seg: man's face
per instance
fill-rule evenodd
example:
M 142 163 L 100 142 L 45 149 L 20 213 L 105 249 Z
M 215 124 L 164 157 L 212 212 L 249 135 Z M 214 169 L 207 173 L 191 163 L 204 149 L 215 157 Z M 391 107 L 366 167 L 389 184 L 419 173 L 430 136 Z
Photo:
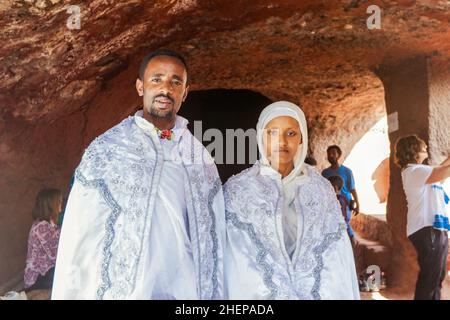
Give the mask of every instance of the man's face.
M 187 73 L 185 68 L 181 61 L 173 57 L 167 56 L 157 56 L 150 60 L 145 71 L 143 79 L 137 79 L 136 84 L 136 88 L 140 96 L 143 96 L 143 101 L 144 113 L 148 113 L 153 117 L 161 119 L 173 120 L 180 108 L 188 93 L 188 88 L 186 84 L 187 80 Z
M 340 156 L 338 152 L 335 148 L 333 148 L 327 151 L 327 158 L 329 162 L 329 163 L 333 165 L 338 164 L 338 161 Z

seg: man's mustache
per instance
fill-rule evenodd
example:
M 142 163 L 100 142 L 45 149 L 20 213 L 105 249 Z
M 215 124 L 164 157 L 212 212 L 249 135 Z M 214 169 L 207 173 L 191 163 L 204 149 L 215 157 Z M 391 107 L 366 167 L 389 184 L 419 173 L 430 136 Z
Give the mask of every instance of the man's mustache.
M 153 100 L 154 103 L 156 99 L 159 98 L 165 98 L 169 99 L 172 103 L 173 105 L 174 103 L 174 99 L 168 95 L 161 94 L 156 96 L 155 96 Z

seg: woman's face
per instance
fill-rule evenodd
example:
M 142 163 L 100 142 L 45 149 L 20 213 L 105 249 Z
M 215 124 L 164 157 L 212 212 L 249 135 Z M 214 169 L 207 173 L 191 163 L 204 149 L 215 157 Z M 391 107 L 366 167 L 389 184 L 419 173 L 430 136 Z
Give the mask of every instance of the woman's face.
M 302 141 L 301 130 L 300 132 L 299 123 L 294 118 L 286 116 L 281 116 L 273 119 L 266 125 L 263 136 L 263 142 L 266 156 L 274 169 L 278 170 L 279 166 L 292 163 L 297 152 L 299 146 Z
M 428 146 L 424 145 L 421 150 L 421 152 L 420 150 L 417 157 L 419 158 L 417 160 L 419 164 L 422 164 L 428 157 L 427 147 Z

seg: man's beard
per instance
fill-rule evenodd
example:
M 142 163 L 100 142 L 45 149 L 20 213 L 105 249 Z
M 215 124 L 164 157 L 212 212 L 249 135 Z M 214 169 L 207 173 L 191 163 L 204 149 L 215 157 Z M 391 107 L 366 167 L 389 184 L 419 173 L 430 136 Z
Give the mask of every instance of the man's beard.
M 149 110 L 148 111 L 149 115 L 155 118 L 155 119 L 168 120 L 172 120 L 174 119 L 176 115 L 175 110 L 175 102 L 173 98 L 167 95 L 161 94 L 156 96 L 152 98 L 148 97 L 147 96 L 144 91 L 144 100 L 149 100 L 151 101 Z M 168 110 L 160 110 L 155 106 L 156 102 L 155 100 L 159 97 L 163 97 L 171 100 L 172 104 L 172 108 Z M 144 107 L 145 105 L 145 101 L 144 102 Z
M 150 112 L 149 112 L 152 117 L 161 119 L 170 120 L 174 119 L 175 118 L 175 114 L 174 110 L 176 109 L 172 108 L 171 110 L 159 110 L 152 104 L 150 108 Z

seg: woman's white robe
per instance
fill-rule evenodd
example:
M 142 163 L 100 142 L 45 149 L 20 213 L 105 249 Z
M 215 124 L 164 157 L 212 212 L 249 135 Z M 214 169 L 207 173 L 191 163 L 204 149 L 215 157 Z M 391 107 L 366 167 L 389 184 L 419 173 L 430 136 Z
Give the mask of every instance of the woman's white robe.
M 283 197 L 281 179 L 260 173 L 261 165 L 257 162 L 254 166 L 229 179 L 224 187 L 227 233 L 227 248 L 225 256 L 225 290 L 229 299 L 359 299 L 359 291 L 352 249 L 336 196 L 329 182 L 325 179 L 313 168 L 305 165 L 305 176 L 298 185 L 294 206 L 299 218 L 296 249 L 291 260 L 287 253 L 284 242 L 282 221 Z

